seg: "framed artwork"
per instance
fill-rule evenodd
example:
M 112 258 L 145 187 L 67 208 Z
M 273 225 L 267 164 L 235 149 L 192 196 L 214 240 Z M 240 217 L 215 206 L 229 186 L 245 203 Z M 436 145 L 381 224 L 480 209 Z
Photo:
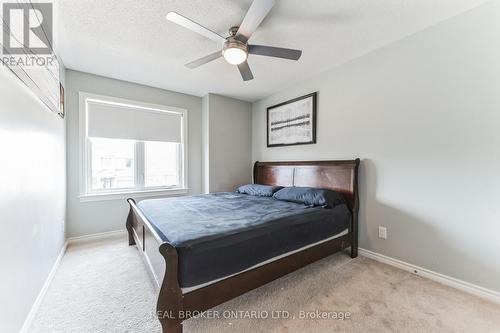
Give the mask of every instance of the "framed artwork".
M 287 146 L 291 145 L 312 144 L 316 143 L 316 125 L 317 91 L 310 94 L 287 101 L 267 108 L 267 147 Z
M 58 115 L 59 114 L 64 120 L 65 112 L 64 93 L 64 88 L 60 82 L 60 102 Z

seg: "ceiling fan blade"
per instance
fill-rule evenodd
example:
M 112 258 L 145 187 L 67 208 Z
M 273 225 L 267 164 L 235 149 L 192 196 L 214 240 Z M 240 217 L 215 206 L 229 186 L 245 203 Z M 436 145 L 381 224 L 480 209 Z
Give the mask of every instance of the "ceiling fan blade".
M 221 43 L 225 42 L 225 38 L 212 31 L 193 21 L 175 12 L 170 12 L 166 15 L 166 19 L 199 34 L 205 37 L 215 41 Z
M 210 62 L 222 56 L 222 52 L 221 51 L 217 51 L 213 53 L 206 56 L 185 64 L 185 67 L 187 67 L 191 69 L 194 69 L 202 65 Z
M 302 51 L 300 50 L 291 49 L 275 47 L 259 45 L 248 45 L 248 52 L 251 54 L 266 56 L 274 57 L 292 60 L 297 60 L 301 57 Z
M 238 65 L 238 68 L 242 77 L 244 81 L 248 81 L 253 79 L 254 78 L 247 61 L 244 62 Z
M 254 0 L 246 14 L 237 32 L 236 37 L 243 42 L 247 41 L 263 20 L 267 15 L 275 3 L 275 0 Z

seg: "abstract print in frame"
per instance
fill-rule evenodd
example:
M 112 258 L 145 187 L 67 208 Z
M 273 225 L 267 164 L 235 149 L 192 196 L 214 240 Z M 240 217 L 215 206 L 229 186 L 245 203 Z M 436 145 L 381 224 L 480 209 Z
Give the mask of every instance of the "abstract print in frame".
M 267 147 L 286 146 L 292 145 L 311 144 L 316 143 L 316 119 L 317 91 L 310 94 L 287 101 L 267 108 Z

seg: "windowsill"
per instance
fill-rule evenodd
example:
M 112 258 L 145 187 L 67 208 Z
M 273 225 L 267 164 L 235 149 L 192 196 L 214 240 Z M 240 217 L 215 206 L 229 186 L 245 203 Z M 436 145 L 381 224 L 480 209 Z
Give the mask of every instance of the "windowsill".
M 130 191 L 121 192 L 95 193 L 83 194 L 79 196 L 80 202 L 102 201 L 105 200 L 124 200 L 130 198 L 141 198 L 161 196 L 173 196 L 188 193 L 189 188 L 177 188 L 173 189 L 156 189 L 152 190 Z

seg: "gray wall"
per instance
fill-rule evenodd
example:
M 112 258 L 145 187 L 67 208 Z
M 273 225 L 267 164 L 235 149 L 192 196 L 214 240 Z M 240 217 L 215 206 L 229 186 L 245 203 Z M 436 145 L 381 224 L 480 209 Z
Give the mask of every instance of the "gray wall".
M 203 116 L 204 156 L 204 192 L 213 192 L 232 191 L 240 185 L 250 183 L 252 179 L 251 166 L 251 139 L 252 107 L 250 103 L 214 94 L 209 94 L 203 98 Z
M 56 114 L 48 110 L 31 91 L 4 66 L 0 66 L 0 219 L 2 226 L 2 239 L 0 243 L 0 262 L 2 266 L 0 277 L 0 332 L 18 332 L 22 325 L 51 270 L 65 241 L 64 232 L 66 187 L 65 164 L 65 121 Z
M 79 133 L 78 116 L 79 100 L 78 93 L 81 91 L 151 103 L 184 108 L 188 110 L 188 185 L 190 189 L 189 194 L 201 193 L 202 167 L 202 155 L 201 118 L 202 98 L 136 84 L 75 71 L 66 70 L 66 79 L 67 120 L 68 124 L 67 139 L 67 157 L 68 181 L 67 204 L 67 236 L 71 237 L 116 230 L 123 229 L 128 209 L 128 205 L 125 200 L 110 200 L 87 202 L 79 202 Z
M 361 190 L 360 246 L 364 248 L 500 292 L 500 211 L 498 207 L 500 200 L 500 129 L 500 35 L 500 2 L 490 2 L 485 5 L 378 50 L 253 104 L 253 161 L 338 159 L 359 157 L 363 159 L 360 174 Z M 266 148 L 266 107 L 314 91 L 319 91 L 318 112 L 318 140 L 316 145 L 275 148 Z M 388 226 L 388 240 L 377 239 L 378 225 Z

